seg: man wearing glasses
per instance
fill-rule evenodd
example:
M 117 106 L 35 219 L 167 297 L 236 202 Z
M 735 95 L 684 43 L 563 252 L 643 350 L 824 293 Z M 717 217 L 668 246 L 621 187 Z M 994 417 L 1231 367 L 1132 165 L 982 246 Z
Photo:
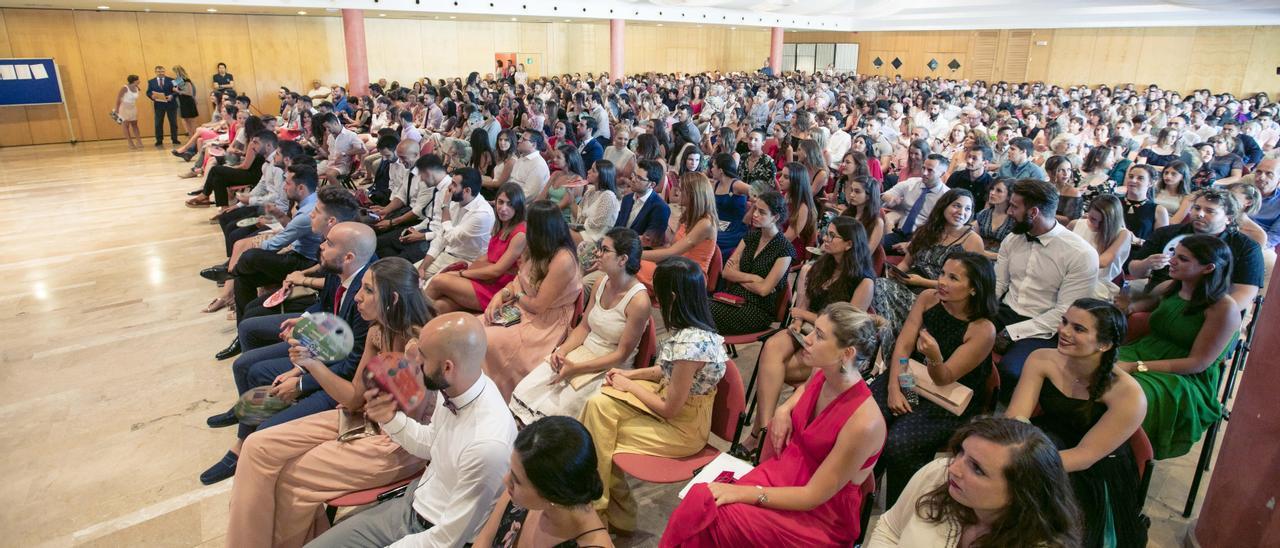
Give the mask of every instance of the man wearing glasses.
M 544 185 L 549 181 L 550 172 L 546 162 L 541 154 L 546 148 L 546 142 L 541 132 L 534 130 L 525 130 L 520 135 L 516 144 L 516 150 L 518 157 L 512 168 L 509 182 L 515 182 L 521 186 L 527 198 L 538 196 Z

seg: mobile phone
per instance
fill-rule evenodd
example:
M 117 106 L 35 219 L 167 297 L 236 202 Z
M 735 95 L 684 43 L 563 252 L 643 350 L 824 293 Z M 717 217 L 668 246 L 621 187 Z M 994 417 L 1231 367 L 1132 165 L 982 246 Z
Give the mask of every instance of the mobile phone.
M 909 277 L 907 273 L 899 268 L 895 265 L 886 262 L 885 264 L 886 272 L 890 274 L 891 276 L 899 278 L 904 278 Z

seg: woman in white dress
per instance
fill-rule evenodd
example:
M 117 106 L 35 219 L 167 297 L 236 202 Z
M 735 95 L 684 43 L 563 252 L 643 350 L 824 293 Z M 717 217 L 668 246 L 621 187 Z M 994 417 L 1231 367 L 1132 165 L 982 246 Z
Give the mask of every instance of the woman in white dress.
M 139 88 L 140 76 L 130 74 L 127 78 L 127 84 L 121 88 L 118 94 L 114 112 L 122 125 L 129 147 L 134 150 L 141 150 L 143 146 L 137 122 L 137 109 L 136 102 L 139 95 Z
M 560 346 L 517 385 L 512 394 L 509 406 L 516 418 L 527 425 L 544 416 L 559 415 L 578 417 L 590 397 L 598 393 L 606 372 L 613 368 L 632 369 L 640 340 L 650 319 L 650 300 L 641 283 L 634 277 L 640 266 L 641 244 L 635 232 L 624 227 L 609 230 L 597 248 L 597 265 L 606 276 L 590 295 L 586 315 Z
M 620 210 L 620 201 L 617 194 L 615 165 L 609 161 L 601 159 L 596 161 L 587 172 L 587 189 L 580 202 L 571 202 L 572 216 L 575 221 L 571 235 L 577 247 L 579 262 L 585 272 L 595 271 L 596 248 L 600 241 L 615 224 Z
M 1104 194 L 1093 199 L 1083 217 L 1073 221 L 1073 231 L 1094 247 L 1099 257 L 1099 265 L 1098 278 L 1094 287 L 1093 296 L 1105 300 L 1113 300 L 1121 289 L 1112 281 L 1122 274 L 1122 269 L 1129 256 L 1133 238 L 1133 234 L 1124 225 L 1123 210 L 1119 198 L 1112 194 Z

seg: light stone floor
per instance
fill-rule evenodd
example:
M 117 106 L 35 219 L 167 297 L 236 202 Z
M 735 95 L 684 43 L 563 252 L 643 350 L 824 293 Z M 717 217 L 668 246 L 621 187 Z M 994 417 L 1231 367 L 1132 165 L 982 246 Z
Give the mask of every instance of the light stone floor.
M 235 396 L 228 363 L 211 358 L 233 335 L 233 325 L 223 314 L 202 314 L 199 310 L 216 294 L 213 285 L 197 276 L 198 269 L 222 260 L 221 238 L 207 220 L 211 211 L 183 208 L 182 201 L 197 182 L 175 177 L 185 164 L 155 148 L 133 153 L 117 141 L 0 149 L 0 365 L 0 423 L 7 424 L 0 450 L 0 498 L 8 501 L 0 518 L 0 546 L 137 546 L 160 547 L 223 546 L 231 481 L 208 487 L 199 485 L 197 474 L 222 455 L 234 438 L 233 429 L 208 430 L 204 417 L 229 407 Z M 1189 456 L 1158 463 L 1146 509 L 1153 521 L 1151 546 L 1180 546 L 1188 523 L 1180 515 L 1199 448 Z M 655 546 L 680 486 L 637 485 L 643 534 L 618 541 L 621 546 Z M 758 344 L 740 349 L 744 370 L 754 365 Z

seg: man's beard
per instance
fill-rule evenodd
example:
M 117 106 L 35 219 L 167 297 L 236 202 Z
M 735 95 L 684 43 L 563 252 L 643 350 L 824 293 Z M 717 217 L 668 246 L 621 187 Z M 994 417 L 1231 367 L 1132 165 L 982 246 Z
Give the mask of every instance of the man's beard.
M 326 262 L 322 256 L 319 265 L 320 271 L 325 274 L 331 274 L 338 275 L 342 273 L 342 265 L 340 261 L 333 263 Z
M 1024 218 L 1023 220 L 1015 220 L 1012 225 L 1010 230 L 1012 234 L 1024 235 L 1030 232 L 1033 227 L 1032 223 Z
M 452 202 L 459 203 L 463 201 L 463 192 L 457 192 L 452 194 L 450 198 Z
M 435 391 L 442 391 L 448 389 L 451 385 L 443 376 L 442 372 L 438 371 L 435 375 L 429 375 L 424 372 L 424 385 L 427 389 Z

